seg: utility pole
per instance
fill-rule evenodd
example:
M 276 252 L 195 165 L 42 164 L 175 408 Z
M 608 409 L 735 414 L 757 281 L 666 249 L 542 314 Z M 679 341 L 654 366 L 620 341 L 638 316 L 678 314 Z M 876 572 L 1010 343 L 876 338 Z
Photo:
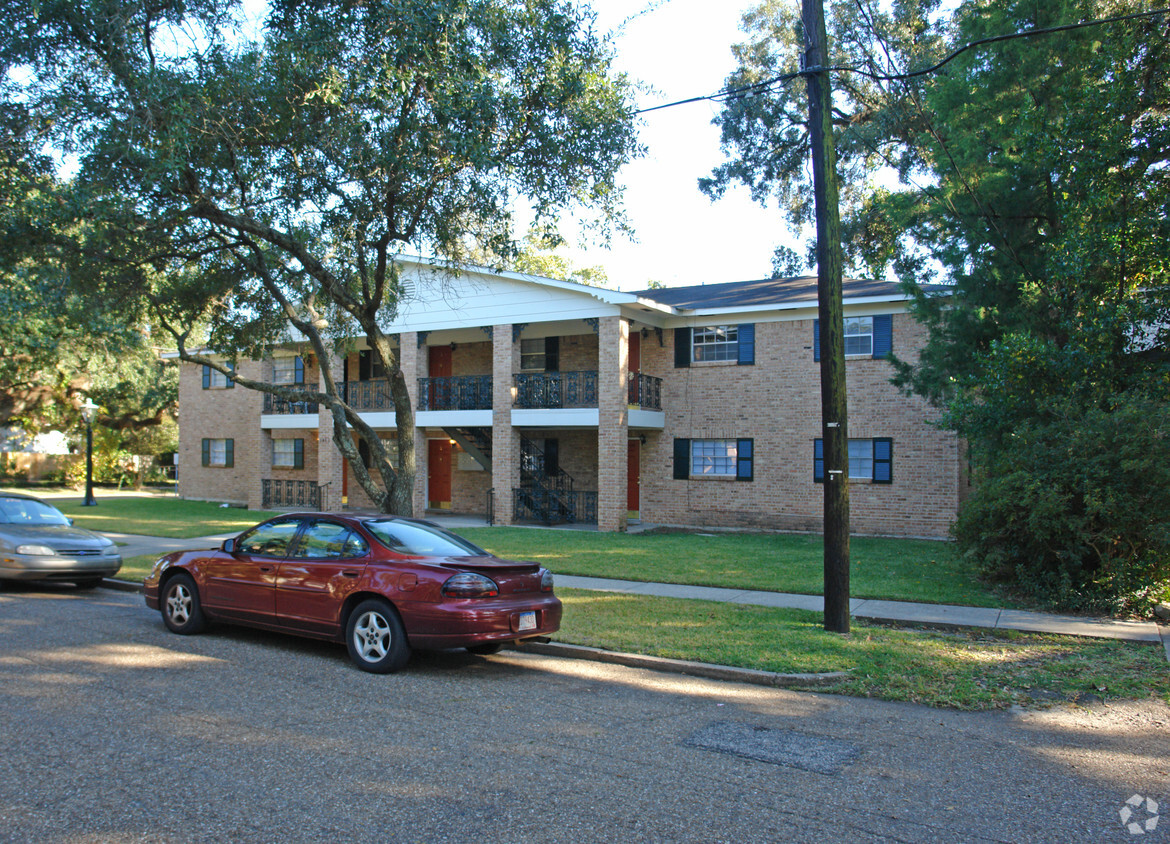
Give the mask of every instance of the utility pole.
M 850 630 L 849 601 L 850 530 L 849 526 L 847 405 L 844 360 L 842 269 L 838 186 L 831 120 L 831 87 L 827 72 L 828 56 L 823 0 L 802 0 L 802 17 L 805 43 L 804 66 L 809 102 L 809 128 L 812 151 L 817 239 L 818 289 L 824 477 L 824 629 L 844 634 Z

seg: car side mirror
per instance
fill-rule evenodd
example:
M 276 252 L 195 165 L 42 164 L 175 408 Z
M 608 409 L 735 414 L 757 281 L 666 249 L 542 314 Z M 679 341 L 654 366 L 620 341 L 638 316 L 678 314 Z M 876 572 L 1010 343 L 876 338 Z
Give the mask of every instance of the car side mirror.
M 221 546 L 221 550 L 226 553 L 233 554 L 235 553 L 235 539 L 228 539 L 224 540 Z

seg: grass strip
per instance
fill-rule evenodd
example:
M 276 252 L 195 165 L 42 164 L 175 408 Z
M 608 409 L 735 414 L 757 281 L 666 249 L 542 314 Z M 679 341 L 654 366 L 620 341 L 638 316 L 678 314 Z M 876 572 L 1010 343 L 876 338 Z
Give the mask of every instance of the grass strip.
M 275 514 L 271 512 L 222 507 L 214 502 L 194 501 L 175 498 L 109 494 L 100 496 L 97 506 L 89 507 L 82 506 L 81 501 L 55 497 L 49 501 L 73 520 L 75 525 L 99 532 L 125 533 L 173 538 L 189 538 L 226 533 L 239 532 Z
M 556 641 L 628 652 L 786 673 L 850 672 L 850 678 L 817 691 L 967 710 L 1043 705 L 1061 701 L 1137 699 L 1158 695 L 1170 702 L 1170 679 L 1163 648 L 1158 644 L 1003 631 L 972 631 L 946 632 L 854 624 L 850 635 L 825 633 L 819 613 L 700 601 L 562 589 L 557 591 L 565 605 L 565 617 Z
M 788 534 L 684 533 L 619 534 L 579 531 L 494 527 L 461 529 L 459 533 L 501 557 L 536 561 L 558 574 L 820 595 L 823 591 L 823 542 L 821 536 Z M 952 542 L 888 538 L 856 537 L 851 540 L 850 592 L 853 597 L 990 607 L 1014 607 L 1014 603 L 977 582 L 974 572 L 961 560 Z

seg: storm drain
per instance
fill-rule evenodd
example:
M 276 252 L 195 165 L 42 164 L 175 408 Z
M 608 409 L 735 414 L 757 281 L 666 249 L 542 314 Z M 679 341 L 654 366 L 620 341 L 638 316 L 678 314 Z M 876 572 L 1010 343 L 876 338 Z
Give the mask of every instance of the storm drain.
M 843 741 L 800 733 L 795 731 L 727 722 L 716 722 L 696 732 L 684 742 L 688 745 L 723 752 L 768 763 L 786 766 L 823 774 L 837 774 L 859 754 L 856 746 Z

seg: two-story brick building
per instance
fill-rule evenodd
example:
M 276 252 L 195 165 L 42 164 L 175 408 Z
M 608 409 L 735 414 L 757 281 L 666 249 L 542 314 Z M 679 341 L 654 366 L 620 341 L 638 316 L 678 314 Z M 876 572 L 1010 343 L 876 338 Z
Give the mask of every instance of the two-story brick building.
M 416 463 L 415 512 L 491 513 L 495 523 L 593 521 L 603 530 L 623 530 L 631 518 L 659 524 L 818 530 L 821 523 L 820 403 L 815 278 L 781 279 L 623 292 L 516 274 L 478 271 L 450 279 L 418 260 L 403 265 L 412 293 L 391 325 L 415 407 Z M 906 311 L 906 297 L 895 284 L 847 280 L 844 293 L 849 413 L 851 524 L 856 533 L 920 536 L 945 536 L 966 487 L 961 447 L 954 436 L 931 425 L 932 411 L 920 398 L 906 396 L 890 384 L 889 350 L 912 361 L 925 333 Z M 254 507 L 369 506 L 332 441 L 332 417 L 315 406 L 288 405 L 260 392 L 237 388 L 209 369 L 184 364 L 180 386 L 180 492 L 184 497 L 229 501 Z M 392 441 L 398 428 L 385 380 L 360 349 L 335 362 L 351 403 L 384 438 Z M 241 363 L 241 375 L 284 383 L 317 383 L 320 367 L 304 348 L 292 342 L 271 360 Z

